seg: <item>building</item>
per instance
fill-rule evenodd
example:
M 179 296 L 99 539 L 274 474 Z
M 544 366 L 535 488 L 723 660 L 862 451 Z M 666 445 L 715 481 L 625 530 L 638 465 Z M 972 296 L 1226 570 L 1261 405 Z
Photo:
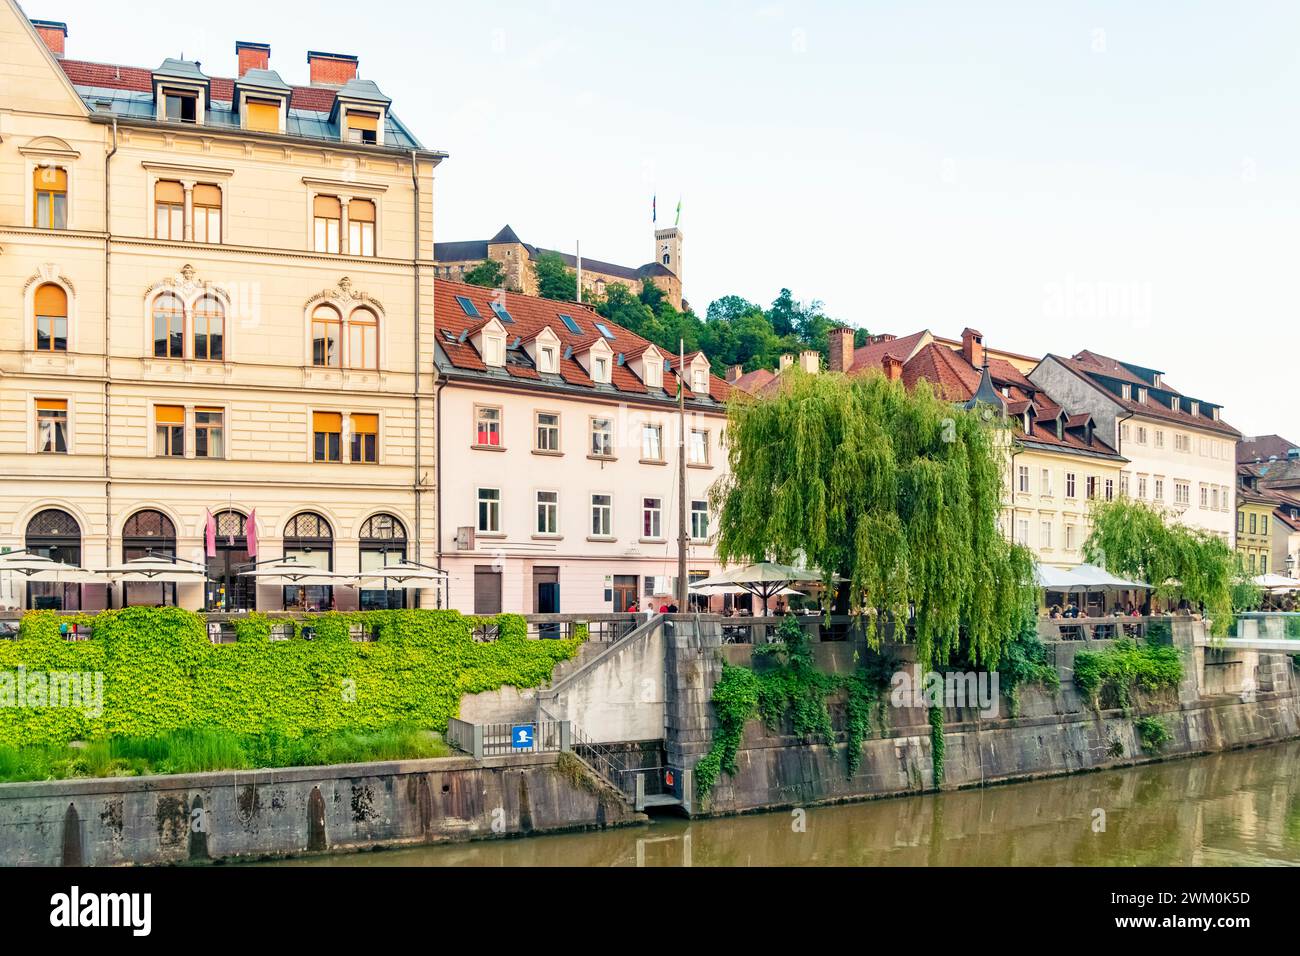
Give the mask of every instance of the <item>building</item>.
M 1266 453 L 1266 458 L 1249 460 L 1239 451 L 1238 477 L 1239 483 L 1238 534 L 1248 534 L 1248 547 L 1244 549 L 1239 542 L 1238 550 L 1243 552 L 1243 562 L 1249 570 L 1251 554 L 1255 555 L 1255 567 L 1263 567 L 1258 573 L 1280 574 L 1300 578 L 1300 452 L 1295 444 L 1275 436 L 1250 439 L 1255 456 Z M 1281 458 L 1275 453 L 1282 450 Z
M 1209 531 L 1235 547 L 1236 446 L 1241 434 L 1221 418 L 1221 405 L 1181 393 L 1163 379 L 1163 372 L 1084 350 L 1070 357 L 1048 354 L 1029 375 L 1029 379 L 1075 409 L 1092 414 L 1100 438 L 1129 460 L 1123 477 L 1133 497 L 1165 509 L 1186 525 Z
M 537 296 L 538 285 L 533 266 L 537 258 L 544 253 L 556 254 L 572 269 L 579 269 L 578 256 L 566 252 L 540 248 L 521 240 L 510 226 L 506 225 L 489 240 L 435 242 L 438 277 L 461 281 L 468 271 L 488 260 L 501 262 L 507 290 Z M 633 267 L 583 257 L 580 264 L 583 298 L 603 297 L 611 285 L 622 284 L 638 294 L 643 283 L 648 281 L 659 287 L 677 310 L 683 309 L 683 232 L 678 226 L 654 229 L 654 258 L 648 263 Z
M 65 24 L 27 20 L 13 0 L 0 0 L 0 249 L 0 548 L 26 548 L 98 569 L 154 550 L 207 564 L 212 585 L 6 584 L 9 601 L 57 607 L 174 601 L 186 607 L 366 606 L 385 600 L 385 592 L 255 585 L 238 572 L 255 546 L 258 560 L 293 555 L 303 562 L 349 572 L 405 557 L 429 561 L 436 534 L 432 206 L 432 173 L 445 154 L 422 147 L 374 81 L 360 78 L 355 56 L 308 52 L 309 83 L 287 84 L 272 67 L 266 44 L 239 42 L 225 78 L 194 62 L 167 58 L 153 69 L 67 58 Z
M 854 330 L 842 327 L 831 331 L 829 363 L 831 370 L 851 374 L 878 373 L 912 388 L 923 379 L 947 400 L 963 404 L 982 401 L 998 408 L 1012 424 L 1002 526 L 1008 537 L 1030 548 L 1040 561 L 1063 566 L 1082 562 L 1082 547 L 1090 528 L 1090 506 L 1094 500 L 1109 500 L 1124 492 L 1122 476 L 1125 459 L 1100 436 L 1090 414 L 1063 406 L 1025 375 L 1037 363 L 1028 356 L 986 348 L 981 332 L 967 328 L 959 339 L 942 338 L 924 330 L 901 337 L 889 334 L 873 335 L 865 345 L 854 349 Z M 737 367 L 727 374 L 732 386 L 755 394 L 769 394 L 780 388 L 781 373 L 797 364 L 793 356 L 785 356 L 777 372 L 762 369 L 741 375 Z M 796 360 L 804 371 L 817 372 L 818 354 L 805 352 Z
M 442 280 L 436 288 L 440 482 L 437 562 L 450 573 L 450 605 L 474 613 L 624 610 L 656 599 L 663 604 L 676 589 L 678 545 L 678 358 L 581 306 Z M 699 578 L 719 571 L 711 543 L 715 527 L 706 492 L 727 466 L 722 442 L 728 385 L 711 374 L 708 359 L 694 352 L 680 377 L 686 390 L 689 574 Z
M 1300 446 L 1279 435 L 1270 435 L 1242 437 L 1237 447 L 1237 463 L 1247 463 L 1276 461 L 1300 458 Z

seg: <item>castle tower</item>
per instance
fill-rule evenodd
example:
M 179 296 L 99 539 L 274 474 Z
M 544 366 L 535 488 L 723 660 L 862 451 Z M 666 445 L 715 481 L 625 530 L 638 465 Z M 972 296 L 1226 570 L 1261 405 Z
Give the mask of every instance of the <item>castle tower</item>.
M 653 262 L 670 270 L 677 278 L 679 282 L 683 280 L 682 255 L 683 241 L 683 231 L 676 226 L 655 230 L 654 255 Z

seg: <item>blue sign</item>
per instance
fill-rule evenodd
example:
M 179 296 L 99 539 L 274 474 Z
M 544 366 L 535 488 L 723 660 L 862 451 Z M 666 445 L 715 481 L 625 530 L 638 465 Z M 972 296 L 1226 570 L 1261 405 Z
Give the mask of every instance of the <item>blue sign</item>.
M 534 725 L 530 724 L 524 725 L 512 725 L 511 738 L 512 749 L 529 749 L 533 747 L 534 743 L 535 730 Z

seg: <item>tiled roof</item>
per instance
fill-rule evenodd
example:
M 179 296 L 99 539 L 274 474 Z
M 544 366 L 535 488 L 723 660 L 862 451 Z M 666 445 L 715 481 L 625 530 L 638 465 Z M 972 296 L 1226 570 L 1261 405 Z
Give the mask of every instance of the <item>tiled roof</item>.
M 886 355 L 893 356 L 904 362 L 913 354 L 924 339 L 929 335 L 928 330 L 923 330 L 900 338 L 893 338 L 883 342 L 870 343 L 855 350 L 851 366 L 847 371 L 854 372 L 863 368 L 879 370 Z
M 1286 459 L 1292 449 L 1300 449 L 1300 443 L 1293 442 L 1279 435 L 1272 434 L 1260 436 L 1243 437 L 1237 446 L 1237 461 L 1243 462 L 1266 461 L 1271 458 Z
M 752 393 L 760 389 L 777 377 L 771 369 L 760 368 L 743 374 L 731 383 L 732 388 L 738 389 L 743 392 Z
M 538 381 L 558 387 L 575 386 L 599 392 L 647 395 L 670 402 L 677 396 L 677 373 L 665 370 L 661 387 L 649 390 L 626 363 L 627 357 L 643 351 L 652 343 L 581 305 L 506 292 L 504 306 L 514 321 L 505 325 L 509 344 L 534 338 L 544 325 L 558 336 L 565 357 L 561 358 L 559 375 L 536 375 Z M 481 315 L 492 316 L 491 301 L 504 293 L 495 290 L 437 278 L 434 284 L 436 343 L 440 351 L 439 364 L 450 374 L 465 373 L 501 379 L 500 370 L 487 368 L 467 336 L 462 343 L 460 335 L 483 321 L 466 315 L 456 299 L 461 296 L 473 302 Z M 596 385 L 576 358 L 598 341 L 605 342 L 615 356 L 624 355 L 624 363 L 614 361 L 610 385 Z M 709 396 L 696 396 L 684 382 L 687 402 L 711 401 L 720 407 L 727 400 L 731 386 L 711 373 Z M 597 320 L 607 327 L 614 338 L 588 332 L 574 334 L 557 318 L 559 314 L 570 314 L 587 329 Z M 505 373 L 521 377 L 526 374 L 514 370 L 521 366 L 506 365 Z M 455 341 L 447 341 L 446 332 L 451 332 Z
M 434 242 L 434 259 L 444 263 L 487 259 L 489 244 L 517 243 L 523 245 L 530 259 L 535 259 L 544 253 L 559 256 L 566 265 L 572 268 L 577 266 L 577 255 L 558 250 L 542 248 L 523 241 L 508 223 L 490 239 Z M 636 267 L 631 267 L 583 256 L 582 263 L 584 271 L 602 274 L 637 282 L 648 276 L 673 276 L 672 271 L 658 263 L 652 262 Z
M 1195 401 L 1162 381 L 1157 385 L 1133 372 L 1131 365 L 1085 350 L 1070 358 L 1054 355 L 1047 356 L 1066 368 L 1087 379 L 1106 392 L 1108 398 L 1130 412 L 1219 433 L 1231 437 L 1238 437 L 1241 433 L 1226 422 L 1211 418 L 1202 413 L 1194 415 L 1188 410 L 1174 410 L 1167 400 L 1163 401 L 1155 397 L 1155 392 Z M 1133 386 L 1132 398 L 1125 399 L 1119 392 L 1106 387 L 1100 378 L 1107 378 Z M 1147 388 L 1145 401 L 1137 401 L 1136 387 Z M 1220 407 L 1216 403 L 1200 401 L 1201 410 Z
M 66 59 L 57 61 L 86 103 L 94 109 L 101 102 L 108 102 L 106 109 L 119 116 L 153 120 L 153 69 Z M 290 86 L 289 113 L 286 119 L 286 133 L 320 139 L 340 140 L 338 126 L 329 119 L 339 89 L 332 87 L 308 86 Z M 236 78 L 207 77 L 210 97 L 208 125 L 218 128 L 238 128 L 238 122 L 232 111 Z M 385 145 L 398 148 L 422 148 L 418 140 L 390 111 L 386 111 Z M 356 86 L 355 90 L 369 90 L 374 84 Z

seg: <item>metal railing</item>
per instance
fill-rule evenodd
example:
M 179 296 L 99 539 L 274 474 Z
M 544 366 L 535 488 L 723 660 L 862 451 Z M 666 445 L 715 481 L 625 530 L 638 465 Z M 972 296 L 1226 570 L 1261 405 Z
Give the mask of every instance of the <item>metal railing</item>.
M 450 718 L 445 739 L 451 746 L 478 759 L 486 757 L 570 751 L 571 747 L 571 726 L 569 721 L 521 721 L 505 723 L 474 724 L 456 718 Z
M 1172 616 L 1163 615 L 1141 616 L 1057 618 L 1040 618 L 1038 622 L 1038 635 L 1045 641 L 1087 641 L 1110 640 L 1123 637 L 1138 639 L 1146 638 L 1152 630 L 1152 626 L 1172 621 Z

